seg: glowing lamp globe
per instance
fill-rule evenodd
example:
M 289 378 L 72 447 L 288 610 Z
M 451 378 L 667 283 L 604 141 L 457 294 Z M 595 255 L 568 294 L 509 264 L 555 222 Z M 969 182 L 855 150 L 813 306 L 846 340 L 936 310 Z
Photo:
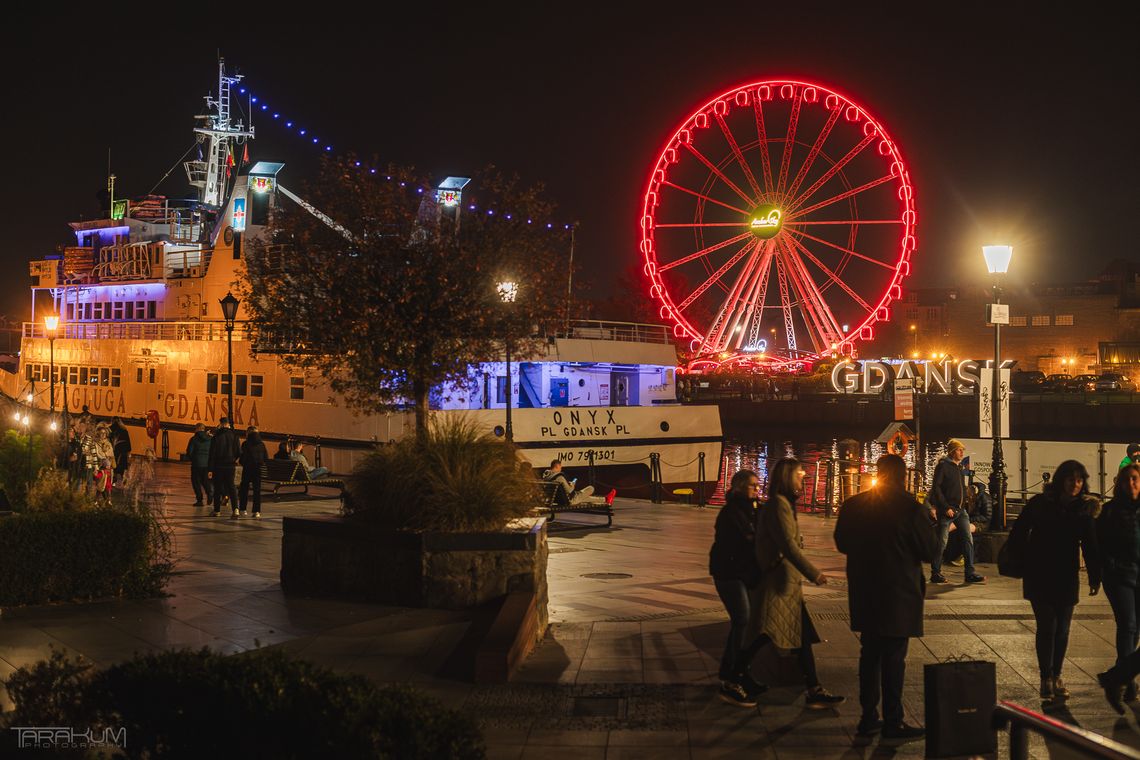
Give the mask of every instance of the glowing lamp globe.
M 1005 245 L 987 245 L 983 247 L 983 254 L 986 261 L 988 272 L 991 274 L 1003 274 L 1007 273 L 1012 256 L 1013 246 Z
M 497 293 L 502 302 L 507 303 L 512 303 L 516 300 L 518 292 L 518 282 L 508 280 L 497 283 L 496 288 Z
M 49 336 L 50 337 L 54 337 L 59 325 L 59 317 L 56 315 L 49 315 L 44 317 L 44 321 L 45 329 Z

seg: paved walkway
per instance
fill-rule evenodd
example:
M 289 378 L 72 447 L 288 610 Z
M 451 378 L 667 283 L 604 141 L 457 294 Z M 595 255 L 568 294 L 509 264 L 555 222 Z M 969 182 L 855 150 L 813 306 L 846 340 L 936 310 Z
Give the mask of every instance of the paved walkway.
M 895 746 L 855 741 L 857 639 L 848 629 L 843 559 L 829 540 L 833 522 L 818 516 L 801 516 L 809 556 L 834 579 L 829 586 L 804 590 L 823 641 L 816 650 L 821 679 L 831 690 L 851 697 L 839 710 L 806 711 L 793 675 L 764 695 L 758 710 L 743 710 L 717 701 L 715 674 L 728 624 L 705 568 L 716 510 L 618 500 L 614 528 L 596 527 L 597 517 L 571 516 L 552 525 L 549 569 L 552 628 L 509 686 L 472 686 L 435 675 L 468 624 L 466 614 L 284 597 L 278 582 L 281 516 L 336 512 L 335 499 L 302 499 L 266 504 L 264 521 L 217 519 L 191 506 L 186 468 L 161 467 L 169 491 L 168 512 L 181 560 L 166 599 L 6 609 L 0 620 L 0 677 L 61 647 L 103 664 L 162 647 L 209 646 L 228 653 L 275 645 L 330 667 L 364 674 L 381 681 L 409 681 L 453 706 L 469 709 L 483 722 L 492 758 L 701 758 L 746 756 L 760 758 L 922 756 L 923 741 Z M 1032 615 L 1015 582 L 994 577 L 993 567 L 981 567 L 992 581 L 984 586 L 949 585 L 930 589 L 926 612 L 926 637 L 911 644 L 905 697 L 909 717 L 922 723 L 922 664 L 961 653 L 997 662 L 999 696 L 1038 709 Z M 1112 663 L 1113 623 L 1106 599 L 1083 598 L 1074 623 L 1065 677 L 1074 693 L 1065 710 L 1050 711 L 1055 716 L 1140 748 L 1136 713 L 1119 718 L 1107 708 L 1092 676 Z M 1038 740 L 1034 742 L 1035 757 L 1060 756 Z M 949 568 L 950 581 L 961 581 L 961 568 Z

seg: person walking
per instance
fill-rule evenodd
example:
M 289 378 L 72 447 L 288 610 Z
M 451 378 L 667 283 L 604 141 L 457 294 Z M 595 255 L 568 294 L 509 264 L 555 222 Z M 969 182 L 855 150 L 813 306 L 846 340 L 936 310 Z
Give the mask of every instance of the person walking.
M 1083 553 L 1090 584 L 1089 596 L 1097 595 L 1101 582 L 1101 565 L 1094 523 L 1099 504 L 1089 495 L 1087 469 L 1079 461 L 1067 460 L 1059 465 L 1053 478 L 1042 493 L 1031 498 L 1013 525 L 1008 540 L 1024 564 L 1023 597 L 1030 601 L 1036 622 L 1036 650 L 1040 674 L 1040 695 L 1044 700 L 1065 699 L 1070 695 L 1062 679 L 1062 670 L 1074 608 L 1078 602 L 1080 554 Z
M 960 537 L 965 564 L 965 580 L 967 584 L 984 583 L 986 579 L 976 572 L 974 561 L 974 547 L 969 515 L 965 508 L 965 487 L 964 472 L 961 465 L 965 452 L 964 444 L 956 439 L 950 439 L 947 444 L 947 454 L 936 465 L 931 488 L 927 497 L 931 513 L 938 521 L 940 544 L 939 552 L 932 562 L 930 582 L 934 584 L 944 584 L 948 580 L 942 575 L 943 553 L 948 542 L 951 524 L 955 525 Z
M 797 459 L 789 457 L 778 461 L 770 474 L 767 502 L 759 509 L 755 540 L 756 553 L 761 571 L 760 582 L 752 592 L 749 632 L 755 636 L 743 660 L 745 667 L 763 646 L 770 644 L 781 649 L 795 650 L 806 688 L 805 706 L 810 709 L 825 709 L 845 702 L 845 697 L 833 695 L 819 683 L 811 645 L 820 641 L 803 600 L 802 581 L 804 577 L 817 585 L 825 585 L 829 579 L 807 559 L 802 550 L 803 540 L 799 530 L 794 504 L 803 491 L 804 469 Z
M 118 417 L 114 417 L 111 424 L 110 433 L 110 439 L 114 455 L 114 479 L 117 484 L 122 484 L 123 476 L 128 466 L 132 448 L 129 432 Z
M 718 514 L 715 525 L 715 535 L 709 558 L 709 571 L 718 594 L 730 618 L 729 633 L 720 663 L 719 676 L 722 683 L 719 696 L 723 701 L 743 707 L 755 707 L 756 697 L 767 688 L 752 678 L 745 657 L 744 639 L 751 613 L 750 592 L 759 582 L 760 570 L 754 549 L 756 518 L 759 503 L 760 481 L 755 471 L 743 469 L 733 475 L 724 506 Z
M 252 515 L 254 519 L 261 519 L 261 470 L 268 458 L 268 453 L 256 427 L 250 426 L 247 430 L 247 436 L 241 446 L 240 455 L 240 461 L 242 468 L 239 497 L 240 515 L 246 516 L 247 501 L 250 488 L 253 488 L 253 510 Z
M 188 443 L 186 453 L 191 469 L 191 483 L 195 496 L 194 507 L 203 507 L 203 495 L 207 503 L 213 504 L 213 489 L 209 478 L 210 466 L 210 453 L 212 438 L 207 432 L 204 424 L 198 423 L 195 427 L 195 432 Z
M 1118 665 L 1136 650 L 1140 631 L 1138 624 L 1138 611 L 1140 607 L 1140 530 L 1140 465 L 1128 464 L 1119 470 L 1111 499 L 1103 508 L 1095 523 L 1097 544 L 1101 554 L 1103 587 L 1113 610 L 1116 626 L 1115 641 Z M 1130 679 L 1123 690 L 1123 701 L 1134 702 L 1138 698 L 1136 681 Z
M 236 462 L 240 455 L 240 446 L 236 432 L 229 425 L 228 417 L 221 417 L 210 446 L 209 455 L 209 468 L 213 476 L 214 504 L 213 516 L 220 516 L 222 499 L 227 496 L 232 510 L 232 518 L 236 519 L 239 515 L 238 508 L 238 501 L 234 482 Z
M 900 456 L 891 454 L 877 460 L 877 487 L 846 500 L 840 509 L 834 536 L 837 550 L 847 556 L 848 595 L 851 630 L 860 634 L 859 693 L 862 715 L 856 729 L 858 735 L 869 736 L 881 731 L 886 738 L 919 738 L 925 729 L 905 724 L 902 697 L 909 637 L 923 637 L 923 612 L 926 586 L 922 563 L 932 561 L 940 545 L 937 524 L 906 488 L 906 464 Z M 883 719 L 879 719 L 880 694 L 883 707 Z

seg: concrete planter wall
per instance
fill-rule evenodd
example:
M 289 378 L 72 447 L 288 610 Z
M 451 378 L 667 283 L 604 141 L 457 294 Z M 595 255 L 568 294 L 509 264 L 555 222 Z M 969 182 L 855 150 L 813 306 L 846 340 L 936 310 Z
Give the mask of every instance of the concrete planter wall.
M 548 549 L 546 523 L 542 518 L 519 520 L 500 533 L 468 533 L 401 532 L 382 529 L 342 517 L 318 516 L 301 518 L 284 517 L 281 580 L 283 590 L 289 594 L 331 597 L 413 607 L 460 609 L 473 607 L 515 591 L 535 592 L 540 631 L 545 631 L 548 622 L 547 563 Z

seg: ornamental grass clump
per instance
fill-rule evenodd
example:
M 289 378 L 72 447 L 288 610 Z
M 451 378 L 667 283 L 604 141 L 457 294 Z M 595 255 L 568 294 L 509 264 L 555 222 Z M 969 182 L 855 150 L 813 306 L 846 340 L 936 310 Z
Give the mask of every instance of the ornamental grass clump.
M 37 512 L 73 512 L 91 509 L 95 506 L 94 498 L 81 489 L 74 486 L 71 482 L 67 471 L 45 466 L 40 472 L 36 480 L 28 489 L 26 511 L 30 513 Z
M 435 421 L 421 440 L 410 436 L 396 443 L 379 448 L 356 467 L 349 481 L 344 513 L 346 517 L 363 520 L 393 529 L 451 532 L 475 532 L 502 529 L 508 521 L 528 515 L 537 503 L 538 484 L 530 465 L 521 460 L 516 447 L 478 429 L 469 419 L 453 419 Z

